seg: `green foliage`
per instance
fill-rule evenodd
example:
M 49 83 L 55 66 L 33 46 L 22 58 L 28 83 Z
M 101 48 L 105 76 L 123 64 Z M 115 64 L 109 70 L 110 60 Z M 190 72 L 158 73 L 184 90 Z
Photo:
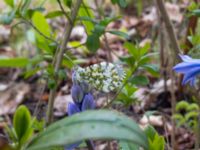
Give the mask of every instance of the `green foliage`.
M 52 18 L 53 18 L 64 15 L 64 13 L 62 11 L 58 10 L 50 12 L 44 17 L 49 19 Z
M 34 25 L 39 31 L 40 32 L 39 34 L 36 30 L 35 32 L 36 36 L 37 45 L 40 49 L 49 53 L 52 53 L 52 48 L 51 50 L 50 45 L 51 41 L 47 40 L 48 39 L 43 36 L 44 34 L 46 37 L 51 38 L 51 29 L 45 18 L 42 14 L 43 13 L 38 12 L 34 12 L 33 16 L 32 17 L 32 21 Z M 43 35 L 41 35 L 42 33 Z
M 89 8 L 86 2 L 83 4 L 82 5 L 82 6 L 79 10 L 79 11 L 78 15 L 83 18 L 88 18 L 88 20 L 82 20 L 82 22 L 85 27 L 87 34 L 91 34 L 92 31 L 94 27 L 94 25 L 91 21 L 91 20 L 95 20 L 93 19 L 95 18 L 93 13 Z M 90 21 L 88 21 L 89 19 Z
M 193 129 L 194 130 L 196 129 L 197 125 L 198 116 L 199 112 L 199 106 L 195 103 L 191 103 L 191 104 L 185 101 L 181 101 L 176 104 L 176 113 L 173 117 L 176 121 L 177 122 L 177 126 L 180 126 L 185 125 L 185 126 Z
M 68 145 L 80 141 L 90 139 L 113 139 L 122 140 L 134 143 L 148 149 L 148 142 L 144 133 L 138 126 L 135 122 L 125 116 L 118 113 L 106 110 L 100 110 L 96 111 L 86 111 L 61 120 L 54 123 L 48 127 L 34 138 L 26 148 L 28 150 L 38 150 L 54 146 Z
M 139 150 L 140 149 L 138 145 L 132 144 L 134 143 L 123 141 L 121 141 L 119 142 L 120 150 Z
M 120 7 L 124 8 L 128 5 L 127 4 L 126 0 L 112 0 L 110 1 L 114 4 L 118 4 Z
M 19 67 L 17 68 L 22 68 L 26 67 L 28 63 L 28 59 L 26 58 L 0 58 L 0 67 L 7 67 L 14 68 Z
M 126 84 L 125 86 L 119 94 L 116 99 L 116 100 L 120 102 L 127 107 L 134 103 L 135 101 L 136 103 L 136 100 L 134 96 L 134 94 L 137 90 L 137 86 L 136 88 L 135 86 L 130 84 Z
M 133 76 L 130 80 L 131 83 L 135 85 L 141 85 L 145 86 L 145 85 L 149 84 L 149 79 L 145 76 L 140 75 L 138 76 Z
M 145 132 L 147 136 L 149 143 L 149 150 L 164 150 L 165 148 L 165 141 L 163 136 L 160 136 L 152 126 L 149 126 L 145 128 Z
M 4 0 L 4 2 L 8 5 L 13 8 L 15 3 L 15 0 Z
M 144 45 L 146 46 L 140 47 L 129 42 L 125 42 L 124 44 L 124 48 L 128 50 L 129 55 L 124 56 L 120 57 L 121 62 L 122 62 L 127 65 L 127 83 L 120 93 L 119 94 L 116 99 L 120 102 L 121 102 L 126 106 L 128 106 L 133 103 L 137 101 L 134 95 L 138 88 L 138 86 L 144 86 L 149 84 L 149 80 L 146 76 L 142 75 L 139 74 L 139 71 L 146 71 L 153 75 L 153 76 L 158 77 L 159 75 L 159 71 L 158 66 L 154 65 L 155 64 L 150 64 L 151 57 L 155 55 L 154 53 L 148 53 L 150 46 L 149 44 Z M 133 75 L 136 74 L 137 72 L 137 75 Z
M 31 115 L 27 107 L 22 105 L 20 106 L 19 106 L 14 115 L 13 122 L 14 130 L 17 136 L 18 141 L 20 148 L 21 146 L 21 145 L 25 143 L 29 138 L 32 135 L 33 131 L 32 126 Z

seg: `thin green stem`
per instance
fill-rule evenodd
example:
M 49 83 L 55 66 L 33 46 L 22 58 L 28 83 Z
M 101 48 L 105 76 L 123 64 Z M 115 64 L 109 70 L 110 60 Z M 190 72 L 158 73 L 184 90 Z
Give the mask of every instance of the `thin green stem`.
M 71 13 L 71 23 L 69 20 L 69 24 L 65 26 L 65 30 L 63 40 L 60 47 L 58 49 L 54 58 L 53 62 L 55 77 L 55 81 L 58 81 L 58 77 L 57 75 L 60 68 L 61 63 L 63 58 L 63 56 L 66 50 L 66 46 L 69 40 L 74 24 L 75 23 L 77 14 L 82 2 L 82 0 L 76 0 L 76 1 L 73 6 Z M 52 89 L 50 91 L 49 99 L 48 103 L 47 114 L 46 124 L 49 125 L 53 120 L 53 108 L 55 96 L 56 95 L 57 85 Z

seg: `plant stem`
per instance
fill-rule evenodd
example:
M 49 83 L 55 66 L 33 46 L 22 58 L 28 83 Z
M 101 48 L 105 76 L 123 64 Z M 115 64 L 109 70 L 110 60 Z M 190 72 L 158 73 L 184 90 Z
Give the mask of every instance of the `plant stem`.
M 71 18 L 68 25 L 65 26 L 65 30 L 63 40 L 60 47 L 58 49 L 54 58 L 53 62 L 55 77 L 55 81 L 59 80 L 58 79 L 57 74 L 60 68 L 61 63 L 63 58 L 63 56 L 65 52 L 67 43 L 68 43 L 71 33 L 72 30 L 75 22 L 78 11 L 82 2 L 82 0 L 76 0 L 76 1 L 73 6 L 75 7 L 73 8 L 72 9 L 71 14 Z M 57 85 L 52 89 L 50 90 L 50 94 L 48 104 L 47 113 L 47 117 L 46 124 L 49 125 L 53 120 L 53 108 L 55 96 L 56 95 Z
M 91 141 L 89 140 L 84 141 L 86 142 L 88 149 L 89 150 L 95 150 L 95 149 Z
M 176 59 L 180 60 L 180 57 L 179 59 L 178 54 L 182 53 L 181 52 L 179 45 L 177 41 L 177 38 L 175 33 L 174 30 L 173 26 L 170 20 L 165 7 L 164 4 L 163 0 L 156 0 L 157 5 L 159 10 L 164 23 L 165 23 L 165 26 L 169 36 L 170 41 L 174 51 L 173 50 L 174 60 L 178 60 Z M 173 63 L 175 63 L 174 61 Z

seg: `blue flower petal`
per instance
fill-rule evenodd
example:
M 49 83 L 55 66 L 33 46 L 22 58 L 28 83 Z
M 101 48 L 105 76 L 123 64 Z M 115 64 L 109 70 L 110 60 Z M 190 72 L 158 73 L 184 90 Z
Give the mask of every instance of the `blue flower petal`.
M 70 116 L 76 113 L 80 112 L 80 110 L 78 106 L 74 103 L 71 103 L 71 101 L 68 105 L 68 115 Z
M 193 59 L 187 55 L 179 55 L 184 62 L 190 62 L 188 63 L 193 62 L 197 62 L 197 64 L 200 60 L 200 59 Z
M 95 108 L 95 104 L 94 99 L 92 94 L 88 93 L 89 94 L 86 94 L 83 100 L 82 106 L 81 109 L 82 111 L 90 109 L 94 109 Z
M 185 73 L 186 73 L 194 69 L 194 68 L 198 68 L 196 67 L 200 68 L 200 62 L 196 63 L 192 63 L 194 62 L 190 63 L 183 62 L 178 64 L 174 67 L 173 68 L 176 72 Z
M 190 81 L 190 82 L 194 82 L 196 76 L 200 74 L 200 67 L 196 68 L 195 68 L 190 71 L 189 71 L 186 73 L 185 73 L 182 83 L 185 84 Z

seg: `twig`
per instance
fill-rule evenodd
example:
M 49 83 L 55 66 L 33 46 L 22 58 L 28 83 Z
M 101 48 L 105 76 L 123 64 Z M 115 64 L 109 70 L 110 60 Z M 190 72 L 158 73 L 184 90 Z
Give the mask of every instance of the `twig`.
M 171 83 L 170 91 L 171 95 L 171 102 L 172 108 L 171 106 L 172 117 L 175 113 L 176 101 L 175 91 L 174 86 L 175 86 L 174 82 L 175 80 L 175 76 L 173 70 L 171 70 L 170 73 L 170 77 L 172 82 Z M 172 146 L 173 150 L 177 150 L 177 148 L 175 136 L 176 132 L 175 120 L 176 119 L 172 118 L 172 131 L 171 136 Z
M 163 0 L 156 0 L 158 8 L 161 14 L 161 18 L 162 17 L 166 27 L 167 33 L 168 31 L 169 39 L 170 41 L 174 51 L 173 52 L 174 57 L 175 59 L 173 60 L 178 60 L 176 59 L 180 60 L 180 57 L 179 59 L 178 54 L 182 53 L 181 52 L 180 48 L 178 44 L 176 34 L 175 34 L 173 26 L 170 20 L 165 7 L 164 4 Z
M 69 24 L 65 26 L 64 38 L 61 44 L 61 46 L 58 50 L 58 51 L 55 56 L 53 62 L 55 77 L 56 82 L 58 79 L 57 74 L 59 70 L 63 57 L 63 55 L 66 49 L 66 46 L 69 40 L 71 33 L 72 30 L 75 22 L 78 11 L 82 2 L 82 0 L 77 0 L 73 8 L 72 9 L 71 14 L 71 18 L 72 24 Z M 47 118 L 46 122 L 48 126 L 53 120 L 53 108 L 55 96 L 56 95 L 57 85 L 52 89 L 50 90 L 50 94 L 48 103 L 47 114 Z
M 57 0 L 58 3 L 61 10 L 65 15 L 70 23 L 71 25 L 72 23 L 72 21 L 68 14 L 64 9 L 60 0 Z
M 58 46 L 58 42 L 51 38 L 42 33 L 31 21 L 27 20 L 24 19 L 24 21 L 23 19 L 24 23 L 28 23 L 33 29 L 46 39 L 51 41 L 57 44 Z M 23 22 L 22 21 L 22 23 L 23 23 Z

